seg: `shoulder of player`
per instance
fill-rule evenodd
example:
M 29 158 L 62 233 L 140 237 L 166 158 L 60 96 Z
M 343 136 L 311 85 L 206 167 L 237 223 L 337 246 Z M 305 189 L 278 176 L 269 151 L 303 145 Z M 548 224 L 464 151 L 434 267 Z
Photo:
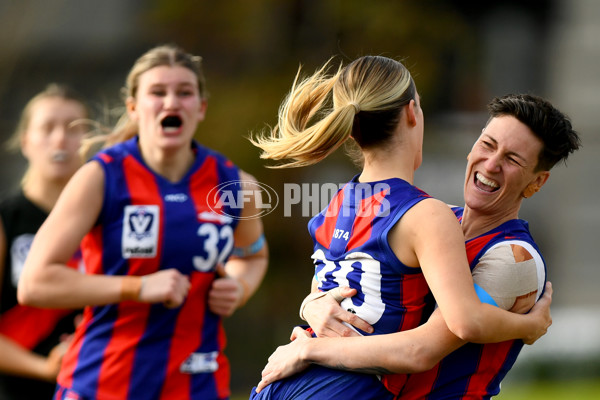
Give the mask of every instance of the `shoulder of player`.
M 437 224 L 447 222 L 455 225 L 458 223 L 456 218 L 450 207 L 445 203 L 435 198 L 426 198 L 413 206 L 405 215 L 409 218 L 419 219 L 422 224 L 433 223 Z
M 398 233 L 402 233 L 402 236 L 407 235 L 416 240 L 426 240 L 432 243 L 437 243 L 454 238 L 458 238 L 464 244 L 464 239 L 460 225 L 456 217 L 450 208 L 443 202 L 434 198 L 427 198 L 414 205 L 400 220 L 395 229 L 399 229 Z
M 82 165 L 69 181 L 63 192 L 66 193 L 60 197 L 72 199 L 79 201 L 86 199 L 92 200 L 95 204 L 99 198 L 102 199 L 102 192 L 104 188 L 105 180 L 105 171 L 98 161 L 92 161 Z
M 501 242 L 491 247 L 486 253 L 483 257 L 490 258 L 496 258 L 495 256 L 502 254 L 510 254 L 513 256 L 508 260 L 511 260 L 511 264 L 515 264 L 533 259 L 535 254 L 532 254 L 532 252 L 536 252 L 532 247 L 527 245 L 526 242 L 512 241 L 504 241 L 506 242 Z M 504 261 L 506 262 L 506 258 Z
M 472 272 L 474 281 L 492 297 L 501 308 L 515 312 L 523 313 L 530 309 L 535 301 L 535 296 L 539 288 L 537 267 L 529 247 L 525 247 L 515 243 L 506 241 L 496 245 L 489 249 L 480 259 Z

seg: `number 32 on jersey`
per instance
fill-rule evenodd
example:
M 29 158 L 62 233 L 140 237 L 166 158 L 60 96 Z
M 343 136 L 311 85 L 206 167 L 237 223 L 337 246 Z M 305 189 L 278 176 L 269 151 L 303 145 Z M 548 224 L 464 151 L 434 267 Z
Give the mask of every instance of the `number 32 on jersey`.
M 207 256 L 193 256 L 193 264 L 196 269 L 201 272 L 207 272 L 213 269 L 218 263 L 223 263 L 227 255 L 231 253 L 233 246 L 233 228 L 229 225 L 218 225 L 211 223 L 202 223 L 199 227 L 197 232 L 198 236 L 205 237 L 203 244 L 203 250 Z M 224 245 L 219 249 L 219 242 L 224 241 Z

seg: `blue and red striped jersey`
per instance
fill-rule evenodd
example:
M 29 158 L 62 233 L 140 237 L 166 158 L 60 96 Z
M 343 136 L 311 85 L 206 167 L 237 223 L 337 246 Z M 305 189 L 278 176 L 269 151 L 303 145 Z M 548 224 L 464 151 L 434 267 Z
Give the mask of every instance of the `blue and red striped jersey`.
M 215 192 L 223 183 L 239 181 L 239 170 L 223 156 L 194 142 L 195 160 L 187 174 L 178 182 L 174 183 L 155 173 L 145 164 L 138 149 L 137 137 L 99 152 L 92 160 L 102 166 L 105 176 L 105 185 L 103 206 L 97 223 L 82 241 L 82 252 L 88 274 L 125 275 L 146 275 L 164 269 L 175 268 L 189 277 L 192 285 L 183 306 L 173 309 L 161 305 L 128 301 L 102 306 L 88 307 L 65 359 L 57 383 L 84 398 L 113 399 L 221 399 L 229 396 L 229 366 L 223 351 L 226 342 L 221 319 L 207 308 L 207 293 L 216 275 L 215 265 L 225 262 L 233 247 L 233 233 L 241 210 L 233 204 L 220 204 Z M 227 188 L 234 199 L 239 186 L 228 184 Z
M 406 399 L 488 399 L 500 392 L 500 383 L 514 364 L 523 345 L 522 340 L 512 340 L 499 343 L 483 344 L 468 343 L 447 356 L 431 370 L 423 373 L 409 375 L 403 389 L 397 398 Z M 535 260 L 538 267 L 538 299 L 542 293 L 546 278 L 546 270 L 545 263 L 537 246 L 529 231 L 527 221 L 516 219 L 506 222 L 482 235 L 467 241 L 466 246 L 468 259 L 471 269 L 475 268 L 483 255 L 495 246 L 501 243 L 517 244 L 526 248 Z M 463 208 L 454 208 L 455 214 L 461 220 Z
M 309 230 L 314 242 L 313 260 L 320 291 L 327 291 L 338 286 L 347 286 L 357 289 L 357 295 L 340 303 L 343 308 L 356 314 L 373 326 L 376 334 L 388 333 L 414 328 L 428 318 L 433 301 L 428 286 L 420 269 L 408 267 L 398 260 L 388 242 L 388 233 L 411 207 L 430 196 L 416 187 L 403 180 L 396 178 L 367 183 L 359 183 L 356 177 L 337 192 L 326 209 L 311 219 L 309 223 Z

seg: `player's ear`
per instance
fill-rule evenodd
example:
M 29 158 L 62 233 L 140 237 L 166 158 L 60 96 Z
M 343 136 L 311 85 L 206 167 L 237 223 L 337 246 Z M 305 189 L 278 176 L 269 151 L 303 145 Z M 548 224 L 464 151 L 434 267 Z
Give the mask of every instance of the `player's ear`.
M 204 120 L 206 113 L 207 106 L 207 102 L 206 99 L 201 99 L 198 110 L 198 122 L 200 122 Z
M 534 194 L 540 190 L 542 186 L 546 183 L 550 175 L 550 171 L 542 171 L 537 174 L 535 179 L 526 187 L 522 194 L 523 198 L 530 198 Z
M 128 96 L 125 102 L 126 104 L 126 109 L 130 119 L 134 121 L 138 121 L 137 120 L 136 101 L 134 97 Z
M 405 107 L 407 119 L 408 124 L 411 126 L 415 126 L 417 123 L 417 113 L 419 112 L 418 107 L 414 99 L 410 100 L 409 104 Z

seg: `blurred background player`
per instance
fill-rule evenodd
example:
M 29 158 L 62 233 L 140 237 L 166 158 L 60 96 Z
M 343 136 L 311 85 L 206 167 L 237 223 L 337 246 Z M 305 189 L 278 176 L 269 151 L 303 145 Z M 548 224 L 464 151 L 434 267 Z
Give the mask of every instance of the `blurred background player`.
M 0 205 L 0 291 L 0 399 L 50 399 L 54 393 L 56 378 L 66 346 L 59 343 L 64 337 L 74 331 L 74 311 L 41 309 L 17 304 L 17 286 L 33 237 L 50 212 L 67 182 L 81 165 L 81 159 L 78 153 L 85 131 L 84 120 L 90 117 L 88 108 L 81 97 L 66 85 L 50 84 L 46 89 L 33 97 L 25 106 L 15 132 L 7 144 L 11 150 L 20 150 L 27 161 L 27 169 L 18 190 L 3 199 Z M 79 256 L 68 262 L 71 267 L 78 268 Z
M 267 250 L 261 221 L 252 202 L 237 204 L 221 202 L 219 193 L 236 200 L 241 190 L 252 190 L 253 179 L 220 154 L 197 143 L 193 137 L 206 112 L 207 95 L 200 57 L 191 55 L 174 46 L 159 46 L 148 51 L 136 60 L 126 80 L 126 114 L 106 140 L 110 146 L 92 157 L 74 176 L 35 239 L 19 287 L 19 300 L 26 304 L 54 307 L 85 307 L 84 318 L 65 357 L 58 379 L 57 399 L 75 398 L 82 399 L 226 399 L 229 395 L 229 364 L 223 352 L 226 341 L 221 319 L 244 304 L 259 286 L 267 267 Z M 88 274 L 76 274 L 64 265 L 83 238 L 82 252 Z M 217 188 L 226 183 L 227 193 L 220 193 Z

